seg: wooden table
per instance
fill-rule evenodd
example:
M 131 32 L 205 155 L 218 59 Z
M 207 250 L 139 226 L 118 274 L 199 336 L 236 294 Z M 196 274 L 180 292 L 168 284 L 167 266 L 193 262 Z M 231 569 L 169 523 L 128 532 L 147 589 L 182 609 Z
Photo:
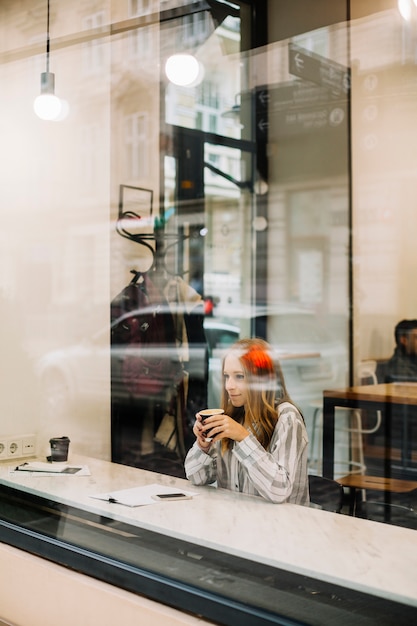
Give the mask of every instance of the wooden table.
M 356 507 L 356 490 L 370 490 L 393 493 L 400 493 L 404 494 L 412 491 L 417 490 L 417 481 L 405 480 L 401 480 L 383 477 L 362 475 L 358 474 L 352 474 L 336 479 L 342 486 L 350 488 L 350 504 L 349 509 L 350 515 L 355 515 Z M 390 520 L 389 510 L 386 508 L 384 518 Z
M 410 468 L 410 456 L 408 434 L 408 419 L 417 419 L 417 383 L 391 383 L 387 384 L 365 385 L 336 390 L 324 390 L 323 395 L 323 475 L 328 478 L 334 478 L 334 447 L 335 413 L 336 406 L 353 409 L 376 410 L 382 411 L 385 417 L 384 429 L 385 441 L 385 474 L 386 478 L 391 478 L 391 425 L 394 409 L 403 408 L 408 410 L 403 410 L 401 465 L 404 470 L 417 472 L 416 468 Z

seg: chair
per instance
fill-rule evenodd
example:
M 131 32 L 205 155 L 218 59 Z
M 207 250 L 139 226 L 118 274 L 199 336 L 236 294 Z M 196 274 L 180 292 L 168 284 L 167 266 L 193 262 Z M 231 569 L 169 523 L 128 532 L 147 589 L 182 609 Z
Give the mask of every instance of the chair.
M 319 506 L 324 510 L 331 512 L 340 513 L 343 505 L 344 490 L 342 486 L 336 481 L 316 475 L 309 475 L 308 478 L 309 483 L 310 499 L 311 503 Z
M 363 451 L 363 435 L 374 433 L 381 427 L 382 417 L 381 411 L 376 411 L 376 419 L 374 425 L 369 428 L 363 428 L 362 416 L 361 411 L 357 410 L 353 412 L 352 420 L 356 420 L 356 426 L 350 427 L 349 431 L 351 434 L 351 443 L 352 451 L 356 451 L 356 458 L 353 463 L 364 470 L 353 472 L 361 474 L 365 472 L 366 468 Z M 357 373 L 358 384 L 378 384 L 378 380 L 376 374 L 377 362 L 373 360 L 359 362 Z
M 348 425 L 344 428 L 339 428 L 336 422 L 336 432 L 346 432 L 349 436 L 349 440 L 348 444 L 349 448 L 348 459 L 345 461 L 339 462 L 340 470 L 336 469 L 336 474 L 342 475 L 346 473 L 346 469 L 349 473 L 364 474 L 366 470 L 363 448 L 363 435 L 371 434 L 377 431 L 380 427 L 382 419 L 381 411 L 377 411 L 375 423 L 370 428 L 363 428 L 362 414 L 360 410 L 356 410 L 337 408 L 338 411 L 348 412 Z M 320 464 L 322 455 L 321 448 L 322 412 L 322 400 L 311 404 L 314 408 L 311 442 L 310 469 L 316 468 L 316 471 L 321 471 Z M 357 384 L 377 384 L 378 382 L 376 374 L 377 362 L 373 360 L 367 360 L 359 363 L 356 374 Z
M 375 424 L 370 428 L 363 428 L 361 412 L 357 410 L 352 412 L 356 416 L 357 426 L 350 429 L 352 441 L 356 438 L 356 447 L 357 461 L 363 468 L 362 472 L 351 470 L 346 476 L 338 477 L 338 480 L 342 486 L 350 490 L 350 498 L 349 511 L 351 515 L 356 515 L 359 508 L 357 491 L 361 491 L 361 507 L 377 504 L 384 509 L 384 521 L 391 521 L 391 511 L 397 508 L 414 513 L 413 509 L 395 504 L 390 501 L 392 494 L 409 494 L 417 490 L 417 481 L 401 480 L 370 475 L 366 475 L 366 466 L 364 460 L 362 435 L 376 432 L 380 427 L 382 419 L 381 411 L 377 411 Z M 358 377 L 362 382 L 371 380 L 373 384 L 377 384 L 376 367 L 376 361 L 363 361 L 358 368 Z M 367 500 L 367 490 L 385 493 L 385 502 L 375 502 Z

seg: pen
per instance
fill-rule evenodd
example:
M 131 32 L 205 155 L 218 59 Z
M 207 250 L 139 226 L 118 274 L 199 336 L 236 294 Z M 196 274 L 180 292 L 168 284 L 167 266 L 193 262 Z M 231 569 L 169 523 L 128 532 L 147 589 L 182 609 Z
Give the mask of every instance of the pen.
M 29 463 L 25 462 L 20 465 L 16 466 L 15 471 L 17 471 L 22 467 L 28 465 L 28 464 Z

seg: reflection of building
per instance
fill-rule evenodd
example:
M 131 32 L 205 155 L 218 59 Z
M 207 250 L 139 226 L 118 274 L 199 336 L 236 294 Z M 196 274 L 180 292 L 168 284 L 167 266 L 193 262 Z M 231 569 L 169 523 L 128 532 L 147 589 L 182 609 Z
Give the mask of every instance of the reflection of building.
M 346 264 L 347 210 L 346 172 L 348 111 L 346 101 L 310 79 L 308 73 L 290 74 L 288 39 L 257 48 L 255 55 L 240 54 L 240 20 L 230 15 L 218 25 L 208 10 L 187 14 L 187 2 L 128 2 L 98 9 L 85 5 L 80 15 L 66 8 L 65 14 L 52 5 L 52 67 L 56 72 L 56 88 L 69 100 L 70 116 L 58 132 L 68 149 L 63 157 L 71 165 L 71 183 L 61 175 L 58 162 L 48 163 L 48 170 L 61 180 L 60 219 L 51 207 L 51 225 L 61 231 L 63 218 L 72 240 L 64 244 L 68 255 L 50 269 L 53 297 L 59 315 L 64 304 L 77 307 L 78 293 L 91 293 L 90 270 L 106 252 L 94 224 L 110 194 L 113 220 L 120 182 L 154 189 L 156 214 L 160 210 L 158 199 L 164 197 L 164 211 L 179 204 L 175 194 L 176 158 L 172 144 L 172 125 L 196 130 L 214 137 L 251 138 L 254 128 L 246 122 L 254 105 L 257 145 L 264 143 L 269 155 L 267 229 L 264 234 L 269 248 L 258 247 L 257 267 L 265 267 L 265 276 L 257 276 L 257 284 L 265 283 L 270 300 L 297 301 L 314 306 L 323 314 L 338 314 L 347 309 Z M 404 30 L 404 47 L 399 46 L 402 22 L 396 11 L 383 11 L 376 18 L 379 33 L 383 29 L 385 46 L 380 43 L 381 55 L 370 49 L 367 22 L 363 17 L 350 25 L 350 34 L 356 57 L 352 78 L 356 85 L 358 114 L 353 129 L 358 133 L 360 154 L 379 157 L 367 159 L 377 178 L 390 166 L 389 155 L 401 145 L 402 163 L 413 159 L 406 141 L 407 127 L 401 124 L 407 96 L 397 104 L 398 110 L 384 104 L 393 94 L 408 88 L 411 107 L 413 89 L 406 65 L 397 65 L 409 59 L 412 39 L 411 26 Z M 208 272 L 232 271 L 232 280 L 241 286 L 241 298 L 250 302 L 250 264 L 241 258 L 240 242 L 253 249 L 246 227 L 252 223 L 252 200 L 242 202 L 245 193 L 233 181 L 252 181 L 253 156 L 233 146 L 205 141 L 204 167 L 205 225 L 211 225 L 205 241 Z M 304 64 L 313 53 L 330 67 L 348 65 L 344 23 L 295 35 L 291 40 L 302 52 Z M 205 80 L 190 89 L 169 85 L 162 75 L 163 59 L 176 50 L 193 52 L 205 66 Z M 28 50 L 30 70 L 36 69 L 32 90 L 37 90 L 38 72 L 43 69 L 42 34 L 46 12 L 40 8 L 32 12 L 24 34 L 19 25 L 23 12 L 16 14 L 13 34 L 22 45 L 33 41 Z M 368 181 L 362 202 L 378 204 L 372 211 L 389 215 L 375 199 L 379 194 L 379 182 Z M 387 148 L 380 152 L 381 132 L 374 132 L 379 120 L 390 114 L 392 130 Z M 399 260 L 385 256 L 377 264 L 383 263 L 391 279 L 392 304 L 395 300 L 395 269 Z M 30 174 L 33 184 L 46 177 L 46 167 L 36 158 Z M 127 267 L 112 267 L 112 292 L 125 278 Z M 132 254 L 122 252 L 119 239 L 109 227 L 116 255 L 130 263 Z M 300 225 L 301 216 L 318 217 L 313 228 Z M 239 123 L 223 114 L 234 106 L 240 113 Z M 74 254 L 80 247 L 85 252 L 76 258 L 77 276 L 73 276 Z M 161 110 L 166 120 L 162 130 L 154 112 Z M 101 287 L 93 287 L 95 304 L 102 300 Z M 171 19 L 174 11 L 185 9 L 182 19 Z M 40 210 L 49 211 L 44 197 L 39 202 Z M 54 141 L 55 129 L 41 132 Z M 22 101 L 23 93 L 13 95 L 13 101 Z M 60 276 L 68 275 L 64 291 Z M 161 163 L 159 147 L 167 154 Z M 198 212 L 190 220 L 202 222 Z M 80 71 L 73 72 L 74 59 Z M 217 235 L 210 242 L 210 230 Z M 397 194 L 394 180 L 391 193 Z M 310 270 L 317 268 L 310 281 Z M 69 46 L 64 42 L 72 34 Z M 268 259 L 261 259 L 265 249 Z M 362 211 L 357 218 L 366 219 Z
M 90 289 L 89 270 L 103 252 L 93 233 L 95 220 L 110 191 L 112 207 L 117 205 L 117 189 L 120 182 L 154 189 L 156 199 L 164 186 L 166 207 L 175 206 L 175 156 L 172 151 L 171 124 L 231 138 L 251 136 L 252 128 L 223 115 L 235 105 L 242 118 L 253 105 L 250 91 L 256 86 L 257 145 L 261 144 L 263 132 L 269 155 L 269 209 L 267 234 L 269 261 L 264 261 L 272 278 L 268 291 L 272 299 L 301 301 L 316 306 L 330 314 L 346 309 L 346 280 L 340 280 L 345 268 L 346 245 L 333 243 L 347 236 L 346 165 L 346 125 L 349 118 L 346 101 L 310 79 L 308 73 L 290 74 L 288 38 L 259 48 L 252 57 L 240 53 L 240 20 L 230 15 L 217 26 L 209 10 L 186 14 L 187 2 L 129 2 L 99 9 L 85 5 L 81 13 L 51 7 L 52 67 L 56 72 L 56 88 L 68 100 L 71 115 L 58 132 L 68 147 L 63 159 L 73 164 L 70 183 L 59 173 L 59 163 L 48 163 L 48 170 L 61 180 L 60 213 L 73 235 L 65 261 L 53 265 L 51 281 L 55 303 L 76 302 L 79 285 L 86 294 Z M 386 225 L 390 209 L 380 206 L 380 173 L 390 169 L 392 195 L 398 194 L 389 155 L 398 150 L 402 156 L 396 163 L 399 170 L 413 158 L 403 113 L 413 106 L 412 25 L 405 26 L 396 9 L 379 12 L 374 19 L 375 32 L 384 34 L 377 50 L 369 45 L 368 19 L 360 17 L 349 26 L 354 59 L 352 79 L 356 88 L 354 106 L 358 154 L 367 159 L 368 171 L 374 170 L 375 182 L 368 179 L 361 202 L 370 208 L 357 214 L 359 219 L 382 214 Z M 221 239 L 241 212 L 242 191 L 229 179 L 214 173 L 219 170 L 238 182 L 252 179 L 252 162 L 236 148 L 205 142 L 204 161 L 213 167 L 204 170 L 204 189 L 207 218 L 217 234 L 215 243 L 206 238 L 210 271 L 215 269 L 209 250 L 215 250 L 214 259 L 216 266 L 232 267 L 230 241 Z M 330 67 L 348 65 L 345 24 L 339 24 L 296 35 L 290 39 L 302 52 L 304 62 L 313 53 Z M 36 92 L 39 71 L 43 70 L 45 9 L 37 7 L 22 32 L 20 25 L 25 8 L 13 15 L 12 32 L 18 46 L 28 45 L 29 70 L 34 72 L 32 87 Z M 205 80 L 192 88 L 177 88 L 164 80 L 161 96 L 162 60 L 177 49 L 193 52 L 205 66 Z M 326 205 L 327 217 L 321 213 L 317 226 L 321 240 L 310 229 L 311 245 L 307 242 L 299 225 L 293 230 L 291 224 L 312 207 L 311 217 Z M 395 275 L 399 257 L 384 255 L 370 265 L 384 266 L 391 283 L 392 304 L 396 301 Z M 314 291 L 308 286 L 309 257 L 322 274 Z M 39 159 L 33 159 L 32 184 L 46 177 L 46 169 Z M 76 279 L 72 275 L 74 249 L 78 249 L 78 238 L 84 252 Z M 182 9 L 186 12 L 182 19 L 168 19 L 159 26 L 158 17 Z M 167 127 L 161 130 L 153 112 L 165 109 Z M 389 117 L 391 134 L 381 135 L 378 122 Z M 159 152 L 162 136 L 166 138 L 167 154 L 161 167 Z M 241 224 L 243 229 L 251 222 L 249 206 Z M 64 295 L 60 277 L 64 271 L 69 275 Z M 54 140 L 55 131 L 42 129 L 42 136 Z M 52 209 L 52 227 L 63 228 Z M 292 231 L 297 250 L 284 238 Z M 401 92 L 405 96 L 392 105 L 392 95 Z M 13 103 L 27 96 L 21 92 L 13 94 Z M 41 210 L 48 211 L 44 197 L 38 202 Z M 376 280 L 371 279 L 366 294 L 375 289 Z M 246 300 L 252 289 L 243 287 L 242 295 Z M 120 283 L 119 267 L 113 278 L 115 285 Z M 220 241 L 227 256 L 222 264 L 222 246 L 214 247 Z M 361 251 L 361 259 L 370 254 L 369 248 Z M 80 228 L 77 214 L 86 216 Z M 325 300 L 317 303 L 317 288 Z M 316 188 L 319 179 L 325 180 L 321 190 Z M 321 149 L 316 159 L 315 146 L 320 143 Z M 74 59 L 80 71 L 73 72 Z M 97 303 L 102 299 L 97 288 Z

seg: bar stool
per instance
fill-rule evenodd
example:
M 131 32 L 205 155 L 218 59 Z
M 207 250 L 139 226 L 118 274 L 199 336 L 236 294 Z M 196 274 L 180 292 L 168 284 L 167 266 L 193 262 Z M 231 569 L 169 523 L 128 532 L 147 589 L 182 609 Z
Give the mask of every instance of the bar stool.
M 347 461 L 339 462 L 341 475 L 345 474 L 347 466 L 349 474 L 364 474 L 366 470 L 363 448 L 363 435 L 375 433 L 380 427 L 382 419 L 380 410 L 376 412 L 376 422 L 369 428 L 363 428 L 362 415 L 361 411 L 357 410 L 338 408 L 337 411 L 347 412 L 348 425 L 344 428 L 337 428 L 337 421 L 336 424 L 336 432 L 344 432 L 348 434 L 349 438 L 349 453 Z M 312 431 L 310 449 L 310 470 L 320 475 L 321 471 L 320 463 L 322 458 L 321 445 L 321 439 L 323 408 L 322 401 L 316 401 L 309 404 L 314 408 L 312 424 Z M 373 360 L 367 360 L 359 363 L 356 371 L 357 384 L 378 384 L 376 373 L 377 363 Z

